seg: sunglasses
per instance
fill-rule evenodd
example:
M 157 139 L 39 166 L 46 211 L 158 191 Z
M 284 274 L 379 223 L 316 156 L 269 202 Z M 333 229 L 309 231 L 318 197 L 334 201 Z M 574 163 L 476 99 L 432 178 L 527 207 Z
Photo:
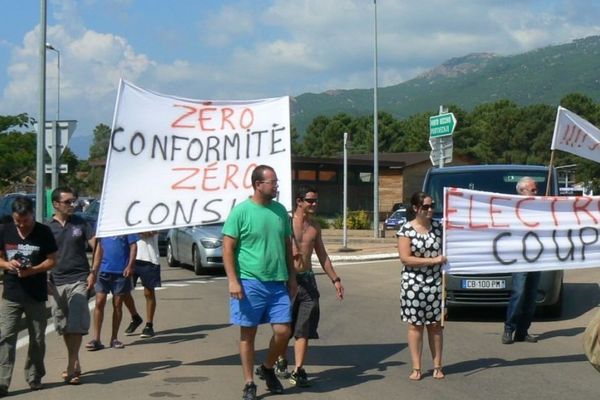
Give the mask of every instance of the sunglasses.
M 425 211 L 429 211 L 430 209 L 434 209 L 434 205 L 432 204 L 425 204 L 421 206 L 421 210 Z
M 303 201 L 308 202 L 306 203 L 313 204 L 318 203 L 318 199 L 312 198 L 303 198 Z
M 73 200 L 56 201 L 59 203 L 66 205 L 72 205 L 76 204 L 77 199 L 72 199 Z

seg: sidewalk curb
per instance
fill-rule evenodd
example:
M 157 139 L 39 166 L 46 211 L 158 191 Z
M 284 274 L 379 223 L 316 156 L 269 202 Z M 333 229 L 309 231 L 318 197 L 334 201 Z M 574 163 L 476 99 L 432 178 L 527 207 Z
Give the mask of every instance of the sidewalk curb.
M 371 261 L 393 259 L 398 259 L 398 253 L 396 252 L 394 253 L 368 254 L 358 255 L 341 255 L 337 254 L 328 256 L 332 262 L 340 262 L 363 261 Z M 314 255 L 311 259 L 314 265 L 319 263 L 318 258 Z

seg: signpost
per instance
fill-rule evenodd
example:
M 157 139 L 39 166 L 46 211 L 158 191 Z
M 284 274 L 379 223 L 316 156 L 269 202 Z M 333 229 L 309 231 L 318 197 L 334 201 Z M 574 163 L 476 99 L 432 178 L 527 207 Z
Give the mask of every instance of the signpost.
M 440 107 L 440 115 L 431 116 L 429 121 L 430 135 L 429 143 L 432 150 L 430 154 L 430 159 L 433 165 L 443 168 L 444 164 L 452 162 L 453 144 L 452 135 L 456 126 L 457 121 L 453 113 L 442 113 L 442 107 Z
M 452 135 L 453 132 L 456 126 L 456 119 L 453 113 L 445 113 L 434 116 L 431 116 L 429 120 L 430 132 L 430 138 L 435 138 Z
M 54 190 L 58 185 L 58 173 L 63 173 L 63 169 L 59 163 L 59 159 L 67 145 L 76 128 L 77 124 L 77 120 L 62 120 L 58 121 L 45 121 L 45 148 L 51 159 L 51 171 L 45 173 L 51 173 L 51 186 Z

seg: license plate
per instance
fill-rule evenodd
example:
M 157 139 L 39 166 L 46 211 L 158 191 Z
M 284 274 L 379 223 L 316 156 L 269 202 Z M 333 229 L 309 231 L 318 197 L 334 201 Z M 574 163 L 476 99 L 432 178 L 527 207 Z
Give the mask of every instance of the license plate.
M 460 286 L 464 289 L 506 289 L 506 280 L 487 280 L 463 279 Z

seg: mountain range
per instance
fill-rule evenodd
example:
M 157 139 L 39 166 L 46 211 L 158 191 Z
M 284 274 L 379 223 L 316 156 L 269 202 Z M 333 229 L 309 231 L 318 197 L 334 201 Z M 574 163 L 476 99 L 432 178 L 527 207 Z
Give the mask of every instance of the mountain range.
M 454 104 L 468 111 L 480 104 L 505 99 L 511 100 L 520 105 L 540 104 L 557 105 L 565 95 L 576 92 L 590 96 L 595 101 L 600 101 L 600 36 L 591 36 L 564 44 L 550 46 L 515 55 L 502 56 L 490 53 L 475 53 L 452 59 L 412 79 L 399 84 L 378 89 L 378 110 L 387 112 L 399 119 L 423 112 L 437 112 L 440 105 Z M 306 93 L 292 98 L 292 123 L 302 136 L 313 119 L 319 115 L 332 116 L 342 112 L 351 115 L 371 115 L 373 111 L 373 88 L 369 89 L 333 90 L 318 94 Z

